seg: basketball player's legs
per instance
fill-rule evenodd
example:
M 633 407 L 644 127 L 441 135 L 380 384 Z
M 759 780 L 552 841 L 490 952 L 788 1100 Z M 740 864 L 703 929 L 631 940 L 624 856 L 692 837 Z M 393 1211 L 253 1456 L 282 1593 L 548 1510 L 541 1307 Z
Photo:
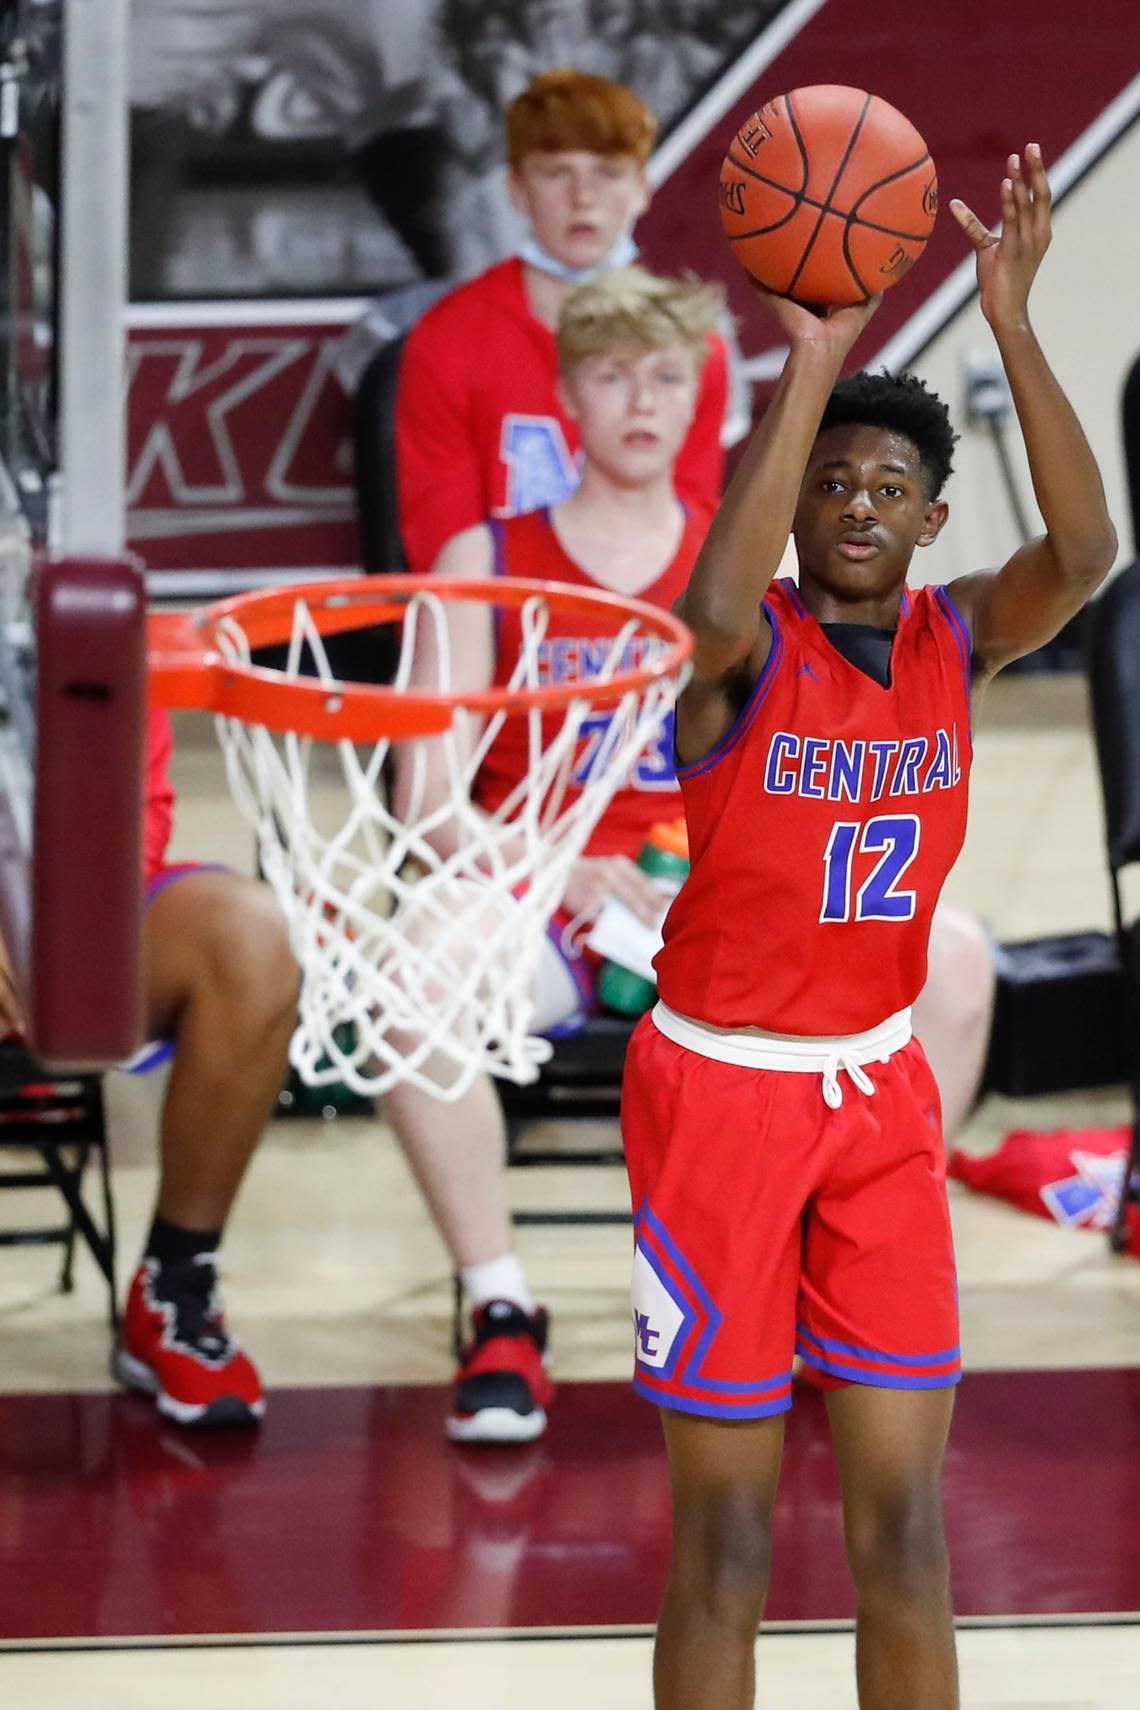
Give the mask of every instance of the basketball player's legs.
M 857 1670 L 861 1710 L 955 1710 L 958 1700 L 947 1556 L 942 1522 L 941 1471 L 961 1363 L 956 1274 L 934 1079 L 919 1042 L 914 1040 L 870 1070 L 875 1096 L 846 1097 L 831 1126 L 836 1141 L 805 1218 L 798 1312 L 798 1347 L 825 1392 L 843 1492 L 846 1546 L 857 1597 Z
M 460 1100 L 446 1104 L 411 1083 L 398 1084 L 386 1095 L 385 1110 L 462 1283 L 466 1300 L 474 1314 L 474 1337 L 459 1374 L 456 1404 L 448 1421 L 449 1436 L 462 1441 L 518 1441 L 541 1434 L 552 1390 L 544 1368 L 547 1316 L 536 1306 L 514 1244 L 505 1188 L 506 1131 L 500 1101 L 490 1075 L 480 1073 Z M 533 1031 L 543 1032 L 573 1019 L 582 1007 L 583 989 L 549 936 L 544 942 L 537 972 Z M 445 1082 L 453 1064 L 428 1058 L 424 1072 Z
M 511 1252 L 512 1237 L 503 1184 L 506 1138 L 501 1106 L 490 1075 L 479 1074 L 462 1098 L 446 1104 L 409 1082 L 396 1085 L 385 1096 L 384 1109 L 455 1267 L 463 1274 L 492 1263 Z M 449 1065 L 445 1058 L 427 1058 L 423 1072 L 443 1080 Z
M 654 1651 L 654 1703 L 657 1710 L 751 1710 L 755 1697 L 754 1649 L 768 1590 L 771 1550 L 771 1517 L 777 1490 L 784 1435 L 784 1416 L 729 1423 L 665 1408 L 661 1409 L 671 1475 L 673 1510 L 672 1558 Z
M 143 925 L 144 998 L 149 1036 L 173 1039 L 175 1052 L 161 1119 L 161 1172 L 157 1215 L 182 1228 L 220 1232 L 285 1075 L 289 1040 L 295 1024 L 300 976 L 280 910 L 268 886 L 227 871 L 191 871 L 163 889 L 150 904 Z
M 397 1084 L 386 1096 L 384 1106 L 452 1260 L 462 1274 L 493 1263 L 511 1252 L 512 1236 L 503 1180 L 507 1141 L 501 1105 L 491 1077 L 481 1073 L 461 1100 L 446 1104 L 412 1083 Z M 548 936 L 543 943 L 537 973 L 532 1031 L 542 1033 L 569 1022 L 582 1008 L 582 990 Z M 448 1059 L 429 1057 L 424 1067 L 426 1076 L 444 1082 L 454 1070 Z M 521 1296 L 509 1291 L 507 1297 L 531 1307 L 528 1290 Z
M 978 919 L 964 911 L 940 904 L 933 917 L 929 949 L 927 982 L 914 1006 L 912 1021 L 915 1034 L 922 1043 L 939 1088 L 944 1136 L 950 1142 L 969 1112 L 977 1096 L 985 1066 L 991 1030 L 995 990 L 995 973 L 992 943 Z
M 129 1295 L 114 1366 L 122 1381 L 154 1394 L 161 1412 L 187 1426 L 245 1424 L 261 1417 L 265 1405 L 256 1369 L 227 1331 L 215 1293 L 217 1252 L 229 1211 L 286 1070 L 289 1039 L 295 1022 L 300 972 L 291 953 L 284 921 L 268 887 L 227 871 L 192 869 L 163 878 L 144 918 L 142 938 L 144 1000 L 150 1036 L 173 1040 L 174 1058 L 161 1117 L 159 1191 L 155 1215 Z
M 941 1475 L 954 1398 L 954 1389 L 905 1390 L 852 1383 L 833 1389 L 827 1396 L 828 1414 L 840 1471 L 847 1555 L 857 1595 L 856 1652 L 858 1699 L 861 1710 L 957 1710 L 959 1698 L 947 1551 L 943 1527 Z

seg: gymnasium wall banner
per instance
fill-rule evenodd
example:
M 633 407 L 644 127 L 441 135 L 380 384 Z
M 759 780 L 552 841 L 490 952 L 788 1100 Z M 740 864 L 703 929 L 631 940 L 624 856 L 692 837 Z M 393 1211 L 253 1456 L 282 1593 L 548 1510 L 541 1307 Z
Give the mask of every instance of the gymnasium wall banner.
M 512 248 L 516 232 L 504 190 L 502 114 L 507 103 L 542 69 L 565 64 L 617 79 L 635 87 L 668 129 L 784 4 L 784 0 L 132 0 L 132 296 L 136 299 L 378 293 L 423 277 L 467 276 L 498 259 Z

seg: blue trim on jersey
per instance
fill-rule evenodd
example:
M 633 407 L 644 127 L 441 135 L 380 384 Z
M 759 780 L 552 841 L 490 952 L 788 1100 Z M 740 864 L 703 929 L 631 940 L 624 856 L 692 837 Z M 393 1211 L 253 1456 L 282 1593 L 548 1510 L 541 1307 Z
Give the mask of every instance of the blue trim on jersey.
M 636 1249 L 657 1275 L 674 1303 L 682 1313 L 686 1323 L 664 1367 L 652 1367 L 637 1359 L 636 1367 L 650 1377 L 704 1393 L 692 1400 L 693 1408 L 711 1412 L 727 1411 L 733 1417 L 763 1416 L 764 1411 L 781 1411 L 781 1407 L 763 1399 L 768 1391 L 791 1385 L 791 1370 L 770 1378 L 741 1382 L 708 1379 L 700 1374 L 701 1365 L 724 1320 L 693 1267 L 646 1201 L 634 1217 Z M 682 1279 L 700 1310 L 694 1310 L 689 1301 L 677 1297 L 677 1286 L 648 1242 L 641 1239 L 643 1231 L 654 1241 Z M 704 1317 L 704 1325 L 679 1377 L 673 1376 L 686 1342 Z M 721 1404 L 704 1398 L 718 1396 L 761 1399 Z M 738 1411 L 746 1406 L 754 1411 Z
M 776 1415 L 791 1409 L 792 1397 L 790 1392 L 777 1400 L 750 1405 L 737 1405 L 702 1401 L 666 1392 L 657 1392 L 635 1378 L 631 1381 L 634 1391 L 657 1406 L 671 1410 L 704 1417 L 731 1419 L 746 1421 Z
M 745 1396 L 750 1395 L 763 1395 L 767 1392 L 791 1384 L 792 1374 L 790 1370 L 777 1377 L 761 1381 L 740 1383 L 702 1378 L 680 1379 L 681 1383 L 687 1383 L 689 1387 L 703 1390 L 716 1394 Z
M 949 595 L 944 584 L 933 589 L 935 599 L 951 627 L 961 659 L 966 690 L 968 697 L 972 686 L 972 645 L 968 628 L 961 613 Z
M 902 1356 L 836 1340 L 817 1336 L 801 1324 L 797 1326 L 797 1339 L 809 1341 L 818 1349 L 824 1352 L 844 1355 L 903 1366 L 921 1367 L 943 1364 L 960 1358 L 961 1352 L 960 1346 L 937 1352 Z
M 705 1322 L 680 1381 L 693 1387 L 716 1389 L 717 1384 L 707 1383 L 697 1375 L 704 1357 L 720 1329 L 723 1321 L 722 1316 L 693 1267 L 646 1202 L 634 1218 L 635 1243 L 640 1246 L 641 1229 L 646 1228 L 680 1275 L 704 1316 Z M 654 1262 L 654 1255 L 647 1246 L 640 1248 L 667 1288 L 668 1279 Z M 685 1313 L 689 1330 L 700 1318 L 692 1311 Z M 677 1300 L 672 1290 L 668 1290 L 679 1308 L 684 1312 L 684 1303 Z M 669 1376 L 676 1361 L 671 1360 Z M 678 1343 L 678 1358 L 682 1348 Z
M 492 541 L 492 574 L 496 577 L 509 577 L 510 573 L 507 561 L 506 518 L 489 518 L 487 524 L 490 530 Z M 491 606 L 492 616 L 494 658 L 496 663 L 501 656 L 503 645 L 503 627 L 506 617 L 506 611 L 502 605 L 496 603 Z
M 173 1059 L 175 1052 L 175 1043 L 171 1039 L 146 1042 L 132 1057 L 116 1065 L 119 1070 L 134 1075 L 143 1075 Z
M 774 610 L 766 601 L 762 603 L 762 610 L 767 616 L 772 632 L 772 643 L 768 657 L 741 713 L 725 735 L 702 759 L 687 766 L 677 766 L 675 770 L 678 780 L 700 776 L 726 756 L 748 731 L 773 682 L 784 652 L 782 633 Z
M 797 1344 L 797 1351 L 805 1363 L 830 1376 L 871 1387 L 905 1390 L 931 1390 L 955 1386 L 961 1382 L 962 1374 L 960 1369 L 936 1376 L 896 1376 L 870 1371 L 863 1367 L 848 1366 L 837 1361 L 817 1356 L 809 1349 Z
M 547 921 L 545 932 L 546 937 L 572 978 L 578 993 L 580 1009 L 579 1014 L 566 1020 L 547 1032 L 545 1037 L 555 1038 L 569 1036 L 577 1032 L 598 1008 L 596 990 L 584 957 L 571 955 L 563 947 L 564 924 L 554 915 Z
M 782 577 L 777 579 L 776 585 L 782 589 L 800 616 L 806 619 L 811 616 L 805 604 L 799 591 L 798 584 L 790 577 Z
M 504 518 L 490 518 L 487 523 L 491 535 L 492 545 L 492 571 L 495 576 L 507 576 L 509 572 L 506 560 L 506 548 Z
M 222 863 L 182 862 L 170 864 L 159 869 L 146 885 L 143 901 L 144 910 L 150 907 L 154 900 L 168 888 L 183 879 L 205 873 L 226 873 L 235 870 Z
M 808 610 L 799 591 L 798 585 L 791 577 L 781 577 L 777 583 L 783 589 L 801 617 L 808 618 L 813 615 Z M 909 616 L 912 604 L 909 589 L 904 585 L 901 595 L 900 609 L 903 616 Z

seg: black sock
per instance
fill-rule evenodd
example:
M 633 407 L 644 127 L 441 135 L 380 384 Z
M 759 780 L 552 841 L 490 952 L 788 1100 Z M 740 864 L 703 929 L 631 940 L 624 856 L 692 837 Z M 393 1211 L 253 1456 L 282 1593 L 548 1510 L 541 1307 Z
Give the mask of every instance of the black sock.
M 155 1258 L 161 1266 L 185 1263 L 216 1250 L 221 1240 L 222 1230 L 203 1231 L 188 1229 L 155 1215 L 144 1251 L 144 1258 Z

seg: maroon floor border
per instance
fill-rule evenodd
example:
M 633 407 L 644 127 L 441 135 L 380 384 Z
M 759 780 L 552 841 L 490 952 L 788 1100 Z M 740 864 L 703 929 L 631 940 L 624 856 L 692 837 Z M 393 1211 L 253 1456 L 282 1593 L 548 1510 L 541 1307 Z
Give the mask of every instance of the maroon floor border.
M 454 1450 L 441 1440 L 446 1394 L 435 1387 L 277 1391 L 262 1432 L 198 1438 L 164 1425 L 143 1400 L 124 1396 L 20 1396 L 0 1398 L 0 1639 L 149 1637 L 637 1625 L 653 1622 L 666 1569 L 669 1528 L 668 1493 L 656 1414 L 621 1385 L 564 1385 L 547 1439 L 522 1450 Z M 947 1508 L 958 1613 L 964 1617 L 1059 1618 L 1140 1611 L 1140 1371 L 973 1374 L 961 1388 L 947 1467 Z M 822 1405 L 815 1391 L 801 1390 L 791 1419 L 777 1522 L 772 1621 L 843 1621 L 854 1612 L 842 1556 L 836 1480 Z

